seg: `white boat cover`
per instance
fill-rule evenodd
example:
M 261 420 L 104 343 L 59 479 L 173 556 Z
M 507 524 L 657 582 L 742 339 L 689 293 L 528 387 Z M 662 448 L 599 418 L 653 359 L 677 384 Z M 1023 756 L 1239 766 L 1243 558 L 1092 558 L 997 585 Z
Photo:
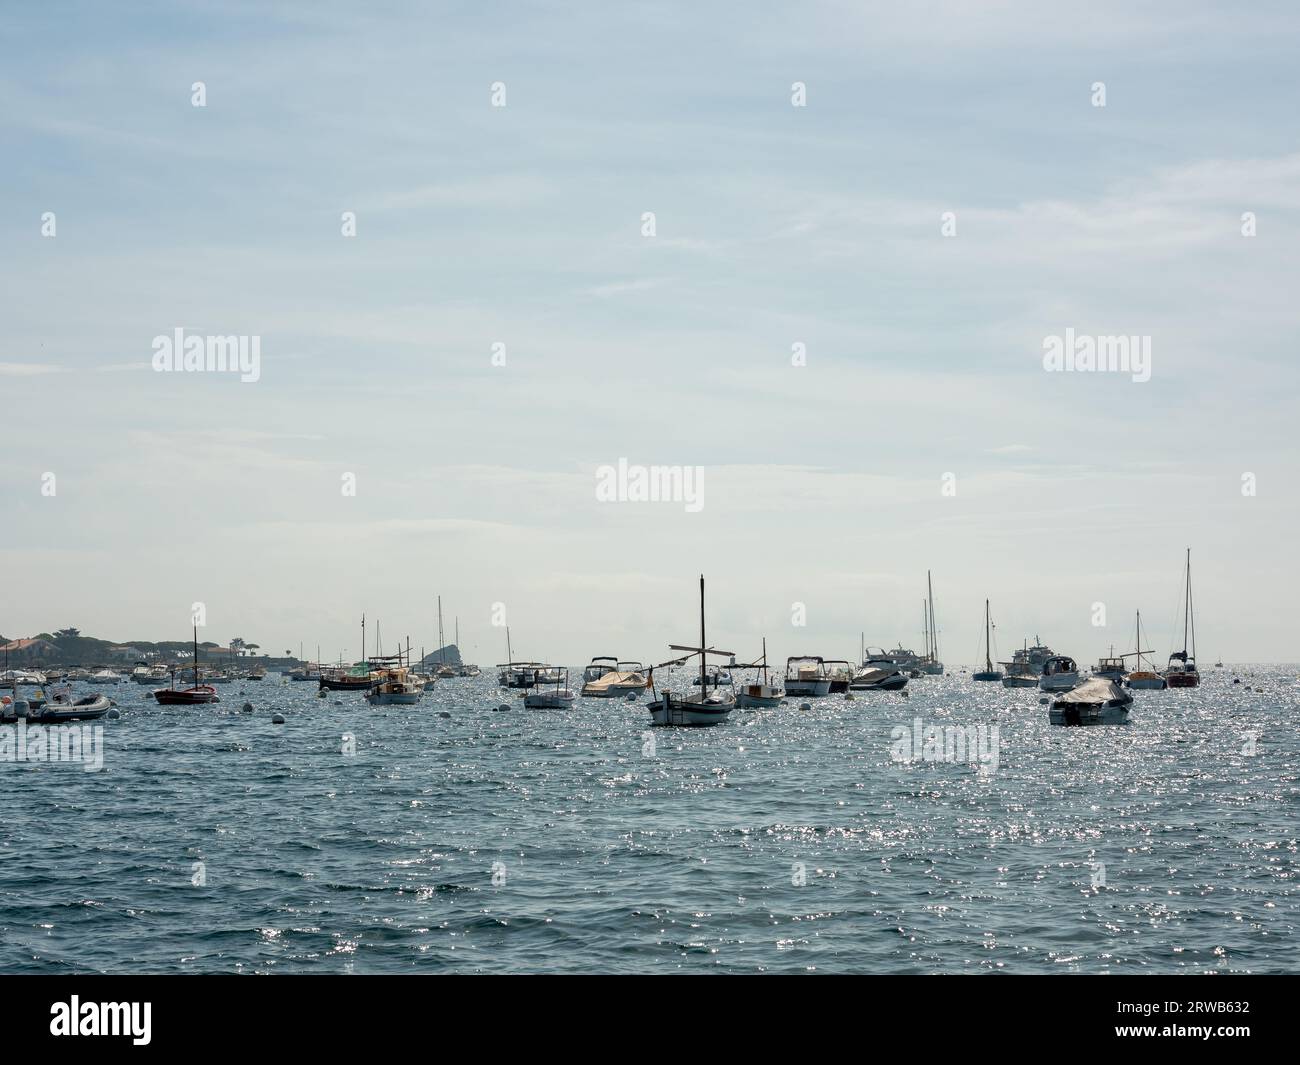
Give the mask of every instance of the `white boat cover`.
M 1071 690 L 1060 694 L 1054 701 L 1053 705 L 1082 705 L 1095 706 L 1113 702 L 1124 703 L 1132 701 L 1132 696 L 1112 681 L 1103 677 L 1095 676 L 1084 681 Z

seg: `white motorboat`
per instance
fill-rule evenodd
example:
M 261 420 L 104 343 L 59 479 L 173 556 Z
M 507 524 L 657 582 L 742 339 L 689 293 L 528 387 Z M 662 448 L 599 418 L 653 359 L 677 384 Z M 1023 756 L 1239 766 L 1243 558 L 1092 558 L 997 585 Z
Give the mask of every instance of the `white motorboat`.
M 568 686 L 568 671 L 559 667 L 545 666 L 536 673 L 535 685 L 524 695 L 524 709 L 568 709 L 575 701 L 575 694 Z
M 785 691 L 787 696 L 823 696 L 829 693 L 831 685 L 831 677 L 821 656 L 792 656 L 787 659 L 785 678 Z
M 686 656 L 661 665 L 681 664 L 696 656 L 700 659 L 700 689 L 687 695 L 679 695 L 666 690 L 658 694 L 647 704 L 653 725 L 666 726 L 699 727 L 713 726 L 725 722 L 737 705 L 734 692 L 711 688 L 708 680 L 707 659 L 708 655 L 727 656 L 734 662 L 734 653 L 708 647 L 705 634 L 704 579 L 700 576 L 700 642 L 698 647 L 670 645 L 670 649 L 691 652 Z M 650 673 L 653 691 L 653 667 Z
M 1075 688 L 1059 696 L 1052 702 L 1049 712 L 1049 722 L 1054 725 L 1073 726 L 1113 725 L 1128 723 L 1133 697 L 1112 680 L 1097 675 L 1082 682 Z
M 17 669 L 10 669 L 0 674 L 0 686 L 11 687 L 25 686 L 36 687 L 44 687 L 48 682 L 48 678 L 42 672 Z
M 864 665 L 855 674 L 849 688 L 853 691 L 897 691 L 905 688 L 909 680 L 909 676 L 891 665 L 884 667 Z
M 580 695 L 590 698 L 617 698 L 643 691 L 649 684 L 646 668 L 641 662 L 632 660 L 620 661 L 611 657 L 594 658 L 584 672 L 584 682 Z
M 104 716 L 113 704 L 111 700 L 100 693 L 92 693 L 74 700 L 68 693 L 58 693 L 38 709 L 33 707 L 28 710 L 26 717 L 28 722 L 46 724 L 97 719 Z
M 117 671 L 109 669 L 103 669 L 96 672 L 92 673 L 86 678 L 88 682 L 98 685 L 118 685 L 121 681 L 121 676 Z
M 1072 689 L 1080 683 L 1080 678 L 1077 666 L 1073 659 L 1062 655 L 1053 655 L 1044 662 L 1038 685 L 1040 690 L 1046 692 L 1064 692 Z
M 595 656 L 583 672 L 583 685 L 581 693 L 585 698 L 598 693 L 589 690 L 590 686 L 597 683 L 603 677 L 616 671 L 618 659 L 614 656 Z M 604 696 L 603 689 L 598 694 Z

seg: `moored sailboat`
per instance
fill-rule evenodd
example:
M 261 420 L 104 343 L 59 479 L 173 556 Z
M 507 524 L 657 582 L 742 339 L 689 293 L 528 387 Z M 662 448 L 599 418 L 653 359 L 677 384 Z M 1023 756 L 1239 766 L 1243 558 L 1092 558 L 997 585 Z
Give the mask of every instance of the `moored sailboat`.
M 1190 548 L 1188 548 L 1185 575 L 1184 637 L 1182 650 L 1171 654 L 1164 676 L 1170 688 L 1190 688 L 1199 686 L 1200 678 L 1195 659 L 1195 627 L 1192 598 L 1190 571 Z M 1190 627 L 1190 646 L 1189 643 L 1189 625 Z
M 704 578 L 700 576 L 700 642 L 698 647 L 670 645 L 670 649 L 691 652 L 684 657 L 662 665 L 680 664 L 698 655 L 700 660 L 700 691 L 681 696 L 666 690 L 647 703 L 653 724 L 663 726 L 708 727 L 725 722 L 736 705 L 735 693 L 709 688 L 707 661 L 709 655 L 735 657 L 733 652 L 714 649 L 707 645 L 705 629 L 705 591 Z M 653 669 L 651 669 L 651 683 L 653 692 Z
M 993 668 L 993 662 L 991 658 L 991 619 L 989 601 L 986 598 L 986 658 L 984 670 L 975 672 L 972 677 L 973 681 L 988 682 L 998 681 L 1004 678 L 1002 672 Z
M 944 675 L 944 664 L 939 659 L 931 574 L 927 569 L 927 582 L 928 608 L 923 611 L 924 615 L 926 648 L 925 653 L 917 663 L 918 672 L 927 675 Z
M 217 690 L 209 685 L 199 685 L 200 673 L 198 656 L 197 629 L 195 624 L 193 632 L 193 686 L 188 689 L 175 689 L 174 684 L 174 673 L 172 677 L 173 686 L 166 689 L 160 689 L 153 692 L 154 697 L 160 705 L 194 705 L 218 702 Z
M 1143 667 L 1143 656 L 1151 653 L 1151 651 L 1141 649 L 1141 611 L 1138 610 L 1134 626 L 1134 649 L 1130 654 L 1138 660 L 1125 678 L 1125 687 L 1154 692 L 1163 692 L 1169 685 L 1165 679 L 1152 668 Z M 1131 657 L 1126 653 L 1125 658 Z

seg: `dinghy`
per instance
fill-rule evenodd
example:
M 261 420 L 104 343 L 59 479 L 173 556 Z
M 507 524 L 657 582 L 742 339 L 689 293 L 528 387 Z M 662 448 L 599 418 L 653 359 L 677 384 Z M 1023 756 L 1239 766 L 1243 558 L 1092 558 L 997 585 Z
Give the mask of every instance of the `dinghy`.
M 27 722 L 44 724 L 99 719 L 112 707 L 112 701 L 100 693 L 92 693 L 74 701 L 67 695 L 57 695 L 38 709 L 33 707 L 27 712 Z
M 1052 702 L 1049 712 L 1049 722 L 1054 725 L 1071 726 L 1083 726 L 1124 724 L 1128 722 L 1133 697 L 1113 681 L 1100 677 L 1092 677 L 1071 690 L 1059 696 Z

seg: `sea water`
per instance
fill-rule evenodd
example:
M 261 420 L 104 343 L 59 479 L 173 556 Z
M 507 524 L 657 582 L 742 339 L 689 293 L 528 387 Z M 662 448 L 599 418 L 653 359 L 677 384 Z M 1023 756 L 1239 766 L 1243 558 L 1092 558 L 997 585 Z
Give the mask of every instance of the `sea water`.
M 792 699 L 778 709 L 734 712 L 729 723 L 706 729 L 651 728 L 643 700 L 580 700 L 568 711 L 528 711 L 490 675 L 440 681 L 419 706 L 370 709 L 356 693 L 329 693 L 276 676 L 223 686 L 216 706 L 161 708 L 134 684 L 110 689 L 123 717 L 105 723 L 102 770 L 52 762 L 0 763 L 0 972 L 418 972 L 1280 972 L 1295 969 L 1300 778 L 1296 668 L 1257 666 L 1208 671 L 1199 690 L 1137 692 L 1129 726 L 1052 728 L 1038 691 L 975 683 L 965 674 L 913 679 L 904 698 L 888 692 Z

